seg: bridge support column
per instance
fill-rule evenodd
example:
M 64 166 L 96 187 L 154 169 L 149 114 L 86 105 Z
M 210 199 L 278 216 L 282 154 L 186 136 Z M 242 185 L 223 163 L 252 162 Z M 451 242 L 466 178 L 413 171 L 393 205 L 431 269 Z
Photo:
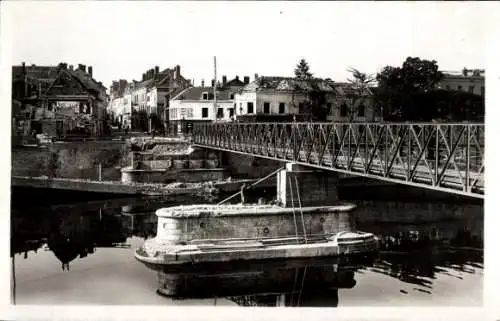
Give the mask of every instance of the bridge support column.
M 338 202 L 338 173 L 316 170 L 293 163 L 287 163 L 286 168 L 277 173 L 277 200 L 282 206 L 286 207 L 299 206 L 297 195 L 300 195 L 300 199 L 302 207 L 311 206 L 324 206 L 333 205 Z M 299 194 L 297 192 L 297 187 L 296 183 L 297 181 Z

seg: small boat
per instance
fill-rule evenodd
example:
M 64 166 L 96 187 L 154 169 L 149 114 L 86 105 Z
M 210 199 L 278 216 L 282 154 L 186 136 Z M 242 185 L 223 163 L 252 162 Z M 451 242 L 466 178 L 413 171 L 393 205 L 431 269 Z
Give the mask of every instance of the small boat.
M 354 226 L 353 213 L 355 206 L 351 204 L 340 204 L 336 206 L 304 207 L 299 209 L 282 207 L 277 205 L 220 205 L 208 204 L 170 207 L 157 210 L 158 222 L 157 234 L 155 238 L 149 239 L 136 251 L 135 258 L 154 270 L 163 265 L 177 265 L 199 263 L 228 262 L 247 260 L 257 260 L 283 258 L 303 258 L 336 256 L 375 252 L 378 247 L 378 239 L 371 233 L 357 231 Z

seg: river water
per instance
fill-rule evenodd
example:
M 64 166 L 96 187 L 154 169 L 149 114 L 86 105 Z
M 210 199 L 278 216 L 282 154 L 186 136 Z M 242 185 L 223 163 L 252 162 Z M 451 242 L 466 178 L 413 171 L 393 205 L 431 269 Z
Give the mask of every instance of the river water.
M 189 197 L 102 199 L 61 196 L 35 198 L 32 190 L 14 190 L 11 216 L 12 295 L 16 304 L 84 305 L 160 305 L 275 306 L 315 306 L 326 307 L 361 306 L 482 306 L 483 272 L 483 205 L 479 202 L 415 201 L 351 197 L 350 202 L 357 204 L 357 224 L 359 229 L 377 234 L 381 239 L 381 251 L 375 257 L 344 260 L 330 259 L 257 262 L 250 264 L 200 266 L 190 271 L 153 271 L 136 261 L 133 254 L 146 238 L 154 237 L 156 230 L 155 209 L 166 206 L 208 202 L 200 197 Z M 167 283 L 172 296 L 158 295 L 159 279 Z M 258 193 L 251 197 L 263 196 Z

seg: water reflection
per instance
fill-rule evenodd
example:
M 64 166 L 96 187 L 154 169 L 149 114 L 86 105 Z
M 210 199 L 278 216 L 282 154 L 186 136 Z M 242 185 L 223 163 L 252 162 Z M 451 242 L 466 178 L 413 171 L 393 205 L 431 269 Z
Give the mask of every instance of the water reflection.
M 239 263 L 209 264 L 190 265 L 185 267 L 175 268 L 164 268 L 158 272 L 158 293 L 178 300 L 183 299 L 206 298 L 226 298 L 242 306 L 313 306 L 334 307 L 338 306 L 338 289 L 351 289 L 357 284 L 354 278 L 356 269 L 365 268 L 373 263 L 373 257 L 359 257 L 291 260 L 270 260 Z
M 155 290 L 176 300 L 226 298 L 239 305 L 246 306 L 339 306 L 339 289 L 352 289 L 363 288 L 363 282 L 359 281 L 361 275 L 380 276 L 373 283 L 384 286 L 383 276 L 410 286 L 421 294 L 434 295 L 436 282 L 444 276 L 461 281 L 465 275 L 475 273 L 483 268 L 482 205 L 459 212 L 440 205 L 422 205 L 424 209 L 412 205 L 382 202 L 365 206 L 359 203 L 357 228 L 376 234 L 381 240 L 380 254 L 371 258 L 255 262 L 240 264 L 193 265 L 179 269 L 164 269 L 157 271 L 159 283 L 156 288 L 144 283 L 153 294 Z M 58 262 L 58 270 L 70 271 L 72 261 L 88 259 L 102 248 L 125 248 L 130 254 L 130 264 L 134 264 L 133 253 L 134 249 L 129 243 L 131 236 L 146 239 L 155 236 L 157 221 L 154 211 L 159 207 L 200 202 L 206 201 L 188 196 L 184 198 L 121 199 L 74 203 L 34 208 L 13 208 L 11 212 L 11 255 L 15 274 L 14 254 L 21 254 L 22 260 L 28 260 L 41 251 L 51 251 Z M 123 274 L 121 282 L 129 282 L 130 275 Z M 399 295 L 409 295 L 407 290 L 397 289 Z M 139 264 L 143 273 L 151 273 Z

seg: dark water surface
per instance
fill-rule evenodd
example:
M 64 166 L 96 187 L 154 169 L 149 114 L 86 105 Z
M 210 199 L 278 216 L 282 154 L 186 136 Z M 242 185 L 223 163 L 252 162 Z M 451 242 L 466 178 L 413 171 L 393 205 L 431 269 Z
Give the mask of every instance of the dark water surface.
M 350 200 L 357 205 L 357 223 L 359 229 L 377 234 L 382 239 L 381 252 L 373 258 L 294 260 L 278 260 L 240 264 L 206 265 L 180 270 L 152 271 L 134 259 L 133 252 L 147 238 L 154 237 L 156 230 L 155 208 L 181 204 L 206 203 L 205 199 L 193 197 L 104 199 L 90 201 L 76 197 L 47 195 L 36 199 L 34 191 L 14 190 L 11 217 L 11 242 L 12 268 L 15 273 L 12 289 L 16 304 L 48 304 L 59 305 L 82 304 L 168 305 L 313 306 L 329 307 L 344 306 L 476 306 L 482 304 L 483 275 L 483 207 L 481 203 L 469 202 L 426 202 L 365 199 Z M 158 295 L 159 279 L 170 296 Z

